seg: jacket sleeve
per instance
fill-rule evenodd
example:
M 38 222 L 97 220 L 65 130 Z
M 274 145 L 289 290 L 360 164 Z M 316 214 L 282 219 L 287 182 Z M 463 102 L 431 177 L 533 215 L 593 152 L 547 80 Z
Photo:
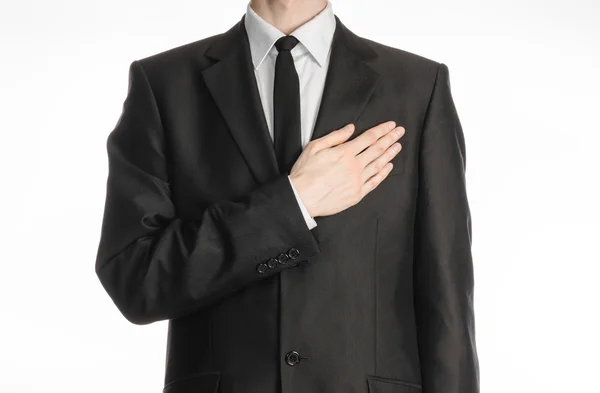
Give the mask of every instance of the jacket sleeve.
M 474 309 L 473 304 L 474 279 L 471 248 L 471 220 L 465 182 L 466 156 L 464 136 L 451 93 L 448 67 L 442 63 L 438 67 L 436 79 L 425 118 L 420 144 L 417 210 L 415 226 L 414 295 L 423 393 L 479 393 L 479 368 L 475 337 Z
M 108 171 L 103 219 L 95 266 L 96 273 L 104 288 L 120 311 L 131 323 L 140 324 L 175 318 L 188 314 L 254 282 L 277 273 L 291 264 L 288 259 L 307 260 L 319 253 L 318 244 L 307 226 L 287 176 L 282 175 L 235 200 L 223 200 L 203 206 L 201 214 L 193 218 L 185 218 L 178 215 L 172 199 L 167 167 L 166 137 L 150 85 L 140 62 L 136 60 L 130 64 L 128 90 L 119 120 L 107 139 Z M 282 263 L 266 265 L 268 259 L 279 257 Z

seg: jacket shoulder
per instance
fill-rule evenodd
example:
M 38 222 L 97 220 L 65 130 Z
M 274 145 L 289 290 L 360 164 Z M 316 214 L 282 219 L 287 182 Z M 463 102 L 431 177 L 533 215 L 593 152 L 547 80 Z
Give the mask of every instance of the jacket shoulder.
M 440 62 L 422 55 L 399 48 L 391 46 L 365 38 L 360 37 L 364 43 L 376 53 L 378 61 L 376 67 L 384 74 L 398 75 L 399 72 L 406 73 L 411 76 L 416 77 L 422 75 L 429 78 L 437 73 Z
M 394 59 L 417 64 L 417 65 L 438 67 L 437 66 L 441 63 L 437 61 L 432 59 L 400 48 L 387 45 L 365 38 L 362 39 L 375 51 L 380 54 L 384 56 L 388 56 Z
M 220 33 L 187 43 L 156 53 L 137 59 L 150 79 L 154 79 L 180 73 L 184 70 L 201 70 L 209 66 L 211 63 L 205 55 L 206 51 L 226 33 Z

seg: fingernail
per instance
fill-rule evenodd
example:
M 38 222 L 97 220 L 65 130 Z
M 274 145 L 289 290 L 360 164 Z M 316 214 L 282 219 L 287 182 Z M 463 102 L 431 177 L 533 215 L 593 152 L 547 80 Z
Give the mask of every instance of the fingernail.
M 392 121 L 388 123 L 388 126 L 390 130 L 394 128 L 396 125 L 396 123 Z

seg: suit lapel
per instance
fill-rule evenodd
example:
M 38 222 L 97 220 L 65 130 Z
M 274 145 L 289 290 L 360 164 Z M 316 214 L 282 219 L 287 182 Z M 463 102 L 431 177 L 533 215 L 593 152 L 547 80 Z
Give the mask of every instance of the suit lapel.
M 336 129 L 340 128 L 349 123 L 356 123 L 374 90 L 379 76 L 380 75 L 364 62 L 375 56 L 374 52 L 365 45 L 363 41 L 344 26 L 336 15 L 336 27 L 332 43 L 330 59 L 320 106 L 312 135 L 311 141 L 321 137 Z M 352 136 L 352 139 L 363 131 L 357 129 Z
M 229 30 L 207 51 L 206 55 L 219 61 L 202 71 L 205 82 L 231 133 L 246 161 L 258 184 L 262 184 L 279 175 L 279 170 L 273 145 L 265 118 L 252 64 L 248 40 L 242 17 L 240 21 Z
M 217 61 L 202 72 L 204 80 L 230 131 L 257 182 L 262 184 L 279 175 L 279 170 L 272 140 L 269 133 L 252 65 L 249 44 L 243 18 L 236 24 L 221 36 L 208 50 L 205 55 Z M 364 62 L 375 56 L 374 52 L 358 37 L 345 27 L 336 15 L 336 27 L 333 38 L 330 59 L 321 101 L 311 139 L 316 139 L 351 122 L 356 123 L 374 90 L 380 75 Z M 352 137 L 356 137 L 362 130 L 356 130 Z

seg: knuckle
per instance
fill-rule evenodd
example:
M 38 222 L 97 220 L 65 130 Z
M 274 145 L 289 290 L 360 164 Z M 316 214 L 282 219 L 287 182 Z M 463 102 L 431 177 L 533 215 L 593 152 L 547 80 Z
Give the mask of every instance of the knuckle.
M 383 132 L 383 128 L 382 126 L 379 126 L 372 128 L 370 132 L 369 133 L 369 137 L 372 142 L 377 140 Z
M 375 175 L 369 179 L 365 184 L 366 185 L 368 190 L 372 190 L 375 186 L 377 183 L 377 176 L 379 175 Z
M 347 169 L 349 174 L 350 174 L 350 177 L 355 180 L 355 187 L 357 182 L 358 184 L 358 178 L 359 180 L 361 171 L 359 167 L 356 163 L 353 163 L 349 165 Z
M 389 127 L 388 122 L 384 122 L 378 126 L 379 130 L 382 134 L 388 131 L 389 129 Z
M 343 145 L 338 145 L 331 149 L 330 151 L 334 160 L 337 163 L 341 161 L 345 158 L 347 150 Z
M 310 151 L 319 147 L 319 141 L 317 140 L 313 140 L 309 142 L 308 142 L 304 149 L 306 149 Z

